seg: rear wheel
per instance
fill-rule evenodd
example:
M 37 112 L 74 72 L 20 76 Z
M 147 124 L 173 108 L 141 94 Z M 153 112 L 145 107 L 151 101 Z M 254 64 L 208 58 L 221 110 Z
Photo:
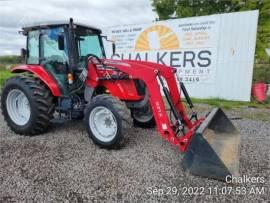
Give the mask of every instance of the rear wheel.
M 133 110 L 132 112 L 132 116 L 135 127 L 136 126 L 144 128 L 154 128 L 156 125 L 155 119 L 153 115 L 152 109 L 151 109 L 150 105 L 148 105 L 140 109 Z
M 18 134 L 27 135 L 35 135 L 40 134 L 44 132 L 48 129 L 54 110 L 53 97 L 48 89 L 39 79 L 29 76 L 21 76 L 23 75 L 13 77 L 7 80 L 4 86 L 1 97 L 1 107 L 4 118 L 11 130 Z
M 124 135 L 126 135 L 131 125 L 130 114 L 130 110 L 126 107 L 125 103 L 116 98 L 105 94 L 94 97 L 89 106 L 86 107 L 85 116 L 85 124 L 89 135 L 96 144 L 102 147 L 107 148 L 117 148 L 122 146 L 124 142 Z

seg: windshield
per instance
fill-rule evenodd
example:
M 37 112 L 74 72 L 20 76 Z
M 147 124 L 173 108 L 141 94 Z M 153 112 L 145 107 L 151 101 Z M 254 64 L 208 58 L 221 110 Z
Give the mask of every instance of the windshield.
M 85 31 L 76 32 L 76 40 L 78 48 L 79 56 L 81 59 L 89 54 L 93 54 L 99 57 L 99 58 L 103 58 L 104 57 L 103 50 L 102 48 L 100 39 L 98 34 L 94 33 L 90 30 L 83 30 Z

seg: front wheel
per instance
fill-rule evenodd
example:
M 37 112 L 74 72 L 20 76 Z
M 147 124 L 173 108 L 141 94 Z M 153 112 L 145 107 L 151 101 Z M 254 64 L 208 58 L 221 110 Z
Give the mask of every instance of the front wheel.
M 85 114 L 85 123 L 89 136 L 93 139 L 94 143 L 102 147 L 111 149 L 112 148 L 117 148 L 122 146 L 124 142 L 124 135 L 126 135 L 131 125 L 130 118 L 130 110 L 126 107 L 125 103 L 116 98 L 105 94 L 94 97 L 90 104 L 86 107 Z

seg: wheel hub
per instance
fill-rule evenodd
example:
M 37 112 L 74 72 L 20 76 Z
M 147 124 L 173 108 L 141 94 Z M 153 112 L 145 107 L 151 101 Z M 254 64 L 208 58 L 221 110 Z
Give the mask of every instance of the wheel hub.
M 112 140 L 113 140 L 116 135 L 117 131 L 117 125 L 116 120 L 113 114 L 110 110 L 105 107 L 99 107 L 101 106 L 94 108 L 91 112 L 89 118 L 89 124 L 92 131 L 96 137 L 100 140 L 104 142 L 108 142 Z
M 111 127 L 112 126 L 112 122 L 113 122 L 110 117 L 107 117 L 104 119 L 104 123 L 107 128 Z

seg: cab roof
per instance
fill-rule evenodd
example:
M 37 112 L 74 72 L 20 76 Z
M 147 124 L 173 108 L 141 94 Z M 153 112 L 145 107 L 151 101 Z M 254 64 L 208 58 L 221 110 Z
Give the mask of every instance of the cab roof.
M 47 21 L 45 22 L 38 22 L 27 25 L 25 25 L 22 29 L 27 32 L 29 31 L 43 29 L 47 27 L 55 27 L 68 26 L 70 22 L 68 21 Z M 97 28 L 93 26 L 88 25 L 80 23 L 74 22 L 73 25 L 77 26 L 82 28 L 91 29 L 95 31 L 100 33 L 102 32 L 101 29 Z

